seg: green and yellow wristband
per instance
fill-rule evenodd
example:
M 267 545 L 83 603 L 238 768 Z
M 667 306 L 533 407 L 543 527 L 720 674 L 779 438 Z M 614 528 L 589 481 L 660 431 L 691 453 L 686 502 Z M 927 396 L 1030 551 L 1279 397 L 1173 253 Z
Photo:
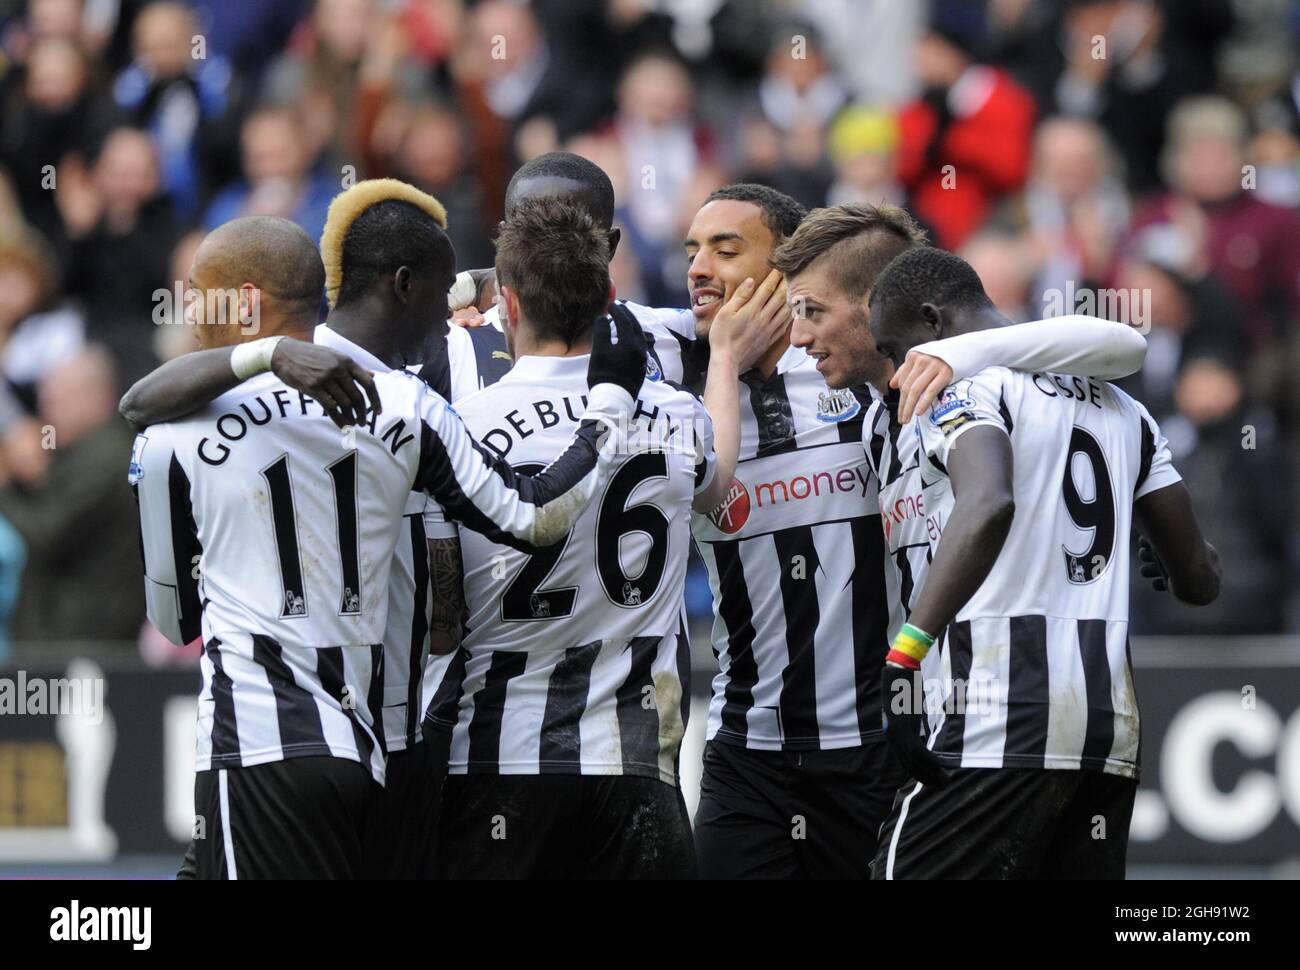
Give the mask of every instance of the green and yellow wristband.
M 909 623 L 905 623 L 896 637 L 885 661 L 907 669 L 918 670 L 936 638 Z

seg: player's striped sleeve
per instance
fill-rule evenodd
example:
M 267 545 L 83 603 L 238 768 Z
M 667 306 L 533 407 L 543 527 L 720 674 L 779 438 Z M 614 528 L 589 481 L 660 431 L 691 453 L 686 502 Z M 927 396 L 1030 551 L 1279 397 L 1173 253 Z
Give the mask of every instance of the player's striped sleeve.
M 455 520 L 497 542 L 526 551 L 556 543 L 565 535 L 592 498 L 621 448 L 633 403 L 626 391 L 605 383 L 588 394 L 588 404 L 568 448 L 546 468 L 532 477 L 517 474 L 510 465 L 474 440 L 459 417 L 440 396 L 424 389 L 421 400 L 421 452 L 415 487 L 426 491 L 441 504 L 449 519 Z
M 1181 481 L 1181 476 L 1174 467 L 1168 442 L 1154 419 L 1142 404 L 1130 398 L 1131 405 L 1136 410 L 1139 427 L 1139 466 L 1134 489 L 1134 500 L 1138 500 L 1153 492 Z
M 191 505 L 189 479 L 175 453 L 170 430 L 166 425 L 155 425 L 135 438 L 128 477 L 139 503 L 141 545 L 147 613 L 150 620 L 167 639 L 180 646 L 193 640 L 201 633 L 201 606 L 199 582 L 202 549 L 199 543 Z

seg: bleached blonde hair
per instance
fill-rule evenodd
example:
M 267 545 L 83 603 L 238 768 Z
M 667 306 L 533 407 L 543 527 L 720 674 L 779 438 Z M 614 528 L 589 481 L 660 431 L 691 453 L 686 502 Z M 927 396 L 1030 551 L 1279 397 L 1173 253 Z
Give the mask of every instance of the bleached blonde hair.
M 435 220 L 442 229 L 447 229 L 447 216 L 445 207 L 433 196 L 397 179 L 386 178 L 361 181 L 340 193 L 331 201 L 320 243 L 320 250 L 325 269 L 326 294 L 329 306 L 333 308 L 336 304 L 342 283 L 343 245 L 349 230 L 359 216 L 374 205 L 387 201 L 402 201 L 415 206 Z

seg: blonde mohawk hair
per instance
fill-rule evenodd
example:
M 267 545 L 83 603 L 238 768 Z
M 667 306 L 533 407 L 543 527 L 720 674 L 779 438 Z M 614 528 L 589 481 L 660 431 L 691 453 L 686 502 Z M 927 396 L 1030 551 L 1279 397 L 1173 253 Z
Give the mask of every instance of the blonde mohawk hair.
M 321 255 L 325 266 L 325 286 L 329 306 L 333 308 L 336 304 L 342 283 L 343 245 L 349 230 L 359 216 L 373 206 L 386 201 L 401 201 L 413 205 L 431 217 L 443 230 L 447 229 L 447 214 L 444 206 L 433 196 L 397 179 L 386 178 L 361 181 L 337 195 L 330 204 L 320 244 Z

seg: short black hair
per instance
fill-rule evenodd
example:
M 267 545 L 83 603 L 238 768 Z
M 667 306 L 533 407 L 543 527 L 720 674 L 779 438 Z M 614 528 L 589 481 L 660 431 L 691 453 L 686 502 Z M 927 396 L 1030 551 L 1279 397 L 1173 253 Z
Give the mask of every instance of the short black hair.
M 762 221 L 778 240 L 792 236 L 807 214 L 807 209 L 792 197 L 770 187 L 754 183 L 734 183 L 716 190 L 707 197 L 705 204 L 724 200 L 739 201 L 757 205 L 762 211 Z
M 948 251 L 931 247 L 915 247 L 905 251 L 893 259 L 880 275 L 872 291 L 872 307 L 903 306 L 917 308 L 926 303 L 944 306 L 977 308 L 992 305 L 976 272 L 964 259 Z
M 394 274 L 400 267 L 423 268 L 432 266 L 442 253 L 450 252 L 450 243 L 444 230 L 430 215 L 415 205 L 402 200 L 388 199 L 366 208 L 349 226 L 343 242 L 341 282 L 336 305 L 345 305 L 367 293 L 377 281 Z
M 521 194 L 521 183 L 531 180 L 550 178 L 558 178 L 578 183 L 581 187 L 578 191 L 566 194 L 565 198 L 585 211 L 606 231 L 613 226 L 615 207 L 615 192 L 610 178 L 598 165 L 579 155 L 568 152 L 550 152 L 542 155 L 526 163 L 515 172 L 508 185 L 505 200 L 505 217 L 509 220 L 517 206 L 528 197 Z
M 567 200 L 539 197 L 522 201 L 501 228 L 497 241 L 496 271 L 499 284 L 515 292 L 530 326 L 543 339 L 563 341 L 567 348 L 589 333 L 593 324 L 606 310 L 609 299 L 609 235 L 586 210 Z

